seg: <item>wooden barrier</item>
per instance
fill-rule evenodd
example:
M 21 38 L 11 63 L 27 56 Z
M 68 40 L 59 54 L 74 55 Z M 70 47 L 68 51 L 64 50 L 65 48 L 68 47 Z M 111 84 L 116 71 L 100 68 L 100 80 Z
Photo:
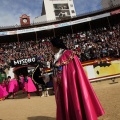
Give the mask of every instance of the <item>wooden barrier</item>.
M 112 83 L 117 83 L 119 82 L 115 82 L 115 79 L 120 77 L 120 74 L 115 74 L 117 75 L 106 76 L 97 78 L 91 79 L 89 79 L 91 83 L 92 82 L 101 81 L 111 79 L 112 81 Z

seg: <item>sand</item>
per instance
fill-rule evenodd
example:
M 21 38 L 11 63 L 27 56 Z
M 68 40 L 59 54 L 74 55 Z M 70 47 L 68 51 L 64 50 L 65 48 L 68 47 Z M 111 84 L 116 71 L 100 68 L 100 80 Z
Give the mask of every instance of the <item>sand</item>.
M 53 95 L 48 97 L 44 97 L 36 96 L 36 94 L 35 93 L 31 95 L 31 99 L 27 99 L 27 94 L 22 94 L 22 92 L 19 92 L 16 97 L 15 99 L 7 99 L 4 101 L 0 101 L 0 120 L 55 120 L 56 115 L 56 111 L 55 96 Z M 115 80 L 119 83 L 115 83 L 113 85 L 111 80 L 100 81 L 98 82 L 91 83 L 97 95 L 100 100 L 103 107 L 105 111 L 105 115 L 101 117 L 99 117 L 99 120 L 120 120 L 120 78 L 119 78 Z

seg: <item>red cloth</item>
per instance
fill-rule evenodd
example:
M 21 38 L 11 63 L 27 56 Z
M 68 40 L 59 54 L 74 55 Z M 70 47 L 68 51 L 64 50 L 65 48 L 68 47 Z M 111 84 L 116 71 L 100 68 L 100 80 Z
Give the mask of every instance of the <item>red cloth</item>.
M 62 66 L 63 64 L 61 73 L 58 73 L 56 78 L 55 76 L 54 79 L 54 84 L 56 101 L 57 107 L 57 111 L 56 115 L 57 119 L 55 120 L 97 120 L 97 116 L 98 117 L 104 114 L 104 111 L 93 89 L 87 77 L 79 60 L 77 56 L 73 54 L 75 53 L 74 52 L 69 50 L 66 50 L 61 57 L 57 63 L 57 66 Z M 61 82 L 58 82 L 58 78 L 59 80 Z

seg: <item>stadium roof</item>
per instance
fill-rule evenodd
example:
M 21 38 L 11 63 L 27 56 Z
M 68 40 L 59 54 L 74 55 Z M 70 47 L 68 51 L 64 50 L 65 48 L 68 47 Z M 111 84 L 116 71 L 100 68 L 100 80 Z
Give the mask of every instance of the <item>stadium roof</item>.
M 120 8 L 120 4 L 107 8 L 105 8 L 100 10 L 94 11 L 87 13 L 83 14 L 79 14 L 79 15 L 73 18 L 67 19 L 58 20 L 46 21 L 37 23 L 33 23 L 29 25 L 31 26 L 25 26 L 21 27 L 21 25 L 6 26 L 0 26 L 0 31 L 14 30 L 18 29 L 31 28 L 42 26 L 53 24 L 58 23 L 62 23 L 66 21 L 72 21 L 83 18 L 88 17 L 95 16 L 93 15 L 98 15 L 103 13 L 110 12 L 112 11 Z

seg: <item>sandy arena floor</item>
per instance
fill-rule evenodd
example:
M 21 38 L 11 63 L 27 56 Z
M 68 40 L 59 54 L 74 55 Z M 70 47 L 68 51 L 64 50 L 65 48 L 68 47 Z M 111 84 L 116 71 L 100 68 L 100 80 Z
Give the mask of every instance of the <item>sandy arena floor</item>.
M 4 101 L 0 101 L 0 120 L 55 120 L 56 112 L 56 107 L 54 95 L 52 96 L 46 97 L 42 97 L 36 96 L 33 94 L 32 93 L 31 99 L 27 99 L 27 95 L 20 92 L 18 94 L 15 99 L 7 99 Z M 120 78 L 115 80 L 119 82 L 118 83 L 112 84 L 110 83 L 113 81 L 109 80 L 98 82 L 91 83 L 95 91 L 101 102 L 101 103 L 105 110 L 106 114 L 98 119 L 101 120 L 120 120 Z

